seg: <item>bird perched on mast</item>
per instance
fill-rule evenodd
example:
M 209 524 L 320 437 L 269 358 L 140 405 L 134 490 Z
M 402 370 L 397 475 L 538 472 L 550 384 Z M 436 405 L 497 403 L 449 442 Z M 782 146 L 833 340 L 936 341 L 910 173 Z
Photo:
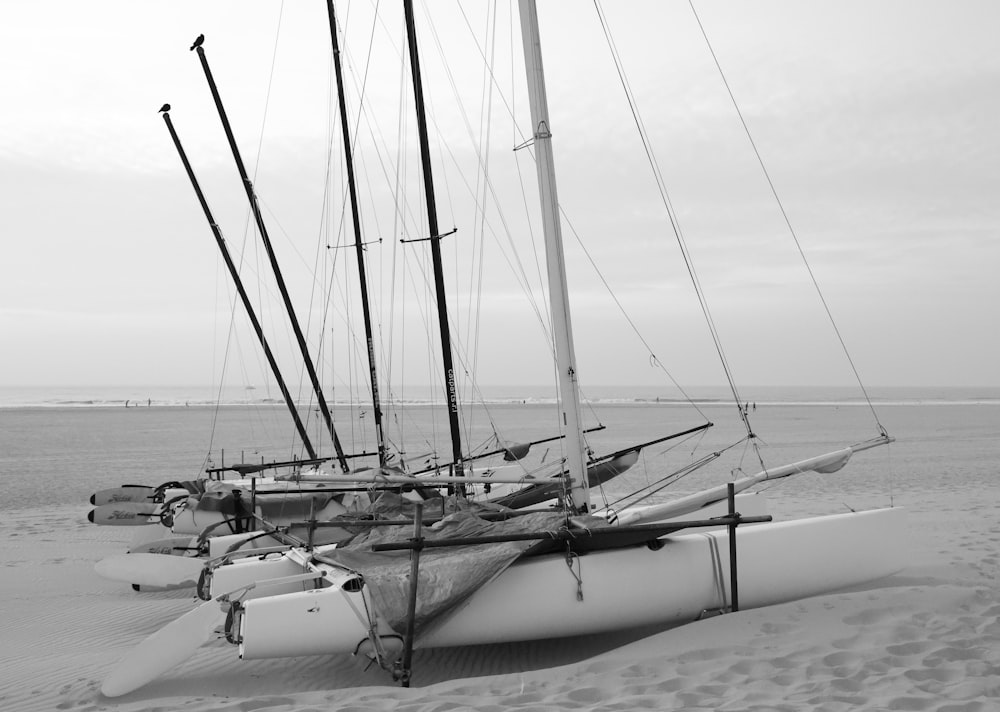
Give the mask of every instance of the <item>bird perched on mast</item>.
M 166 112 L 170 111 L 171 108 L 169 103 L 165 103 L 159 110 L 159 112 Z
M 205 39 L 204 34 L 200 34 L 196 39 L 190 48 L 191 51 L 194 51 L 197 47 L 201 46 Z

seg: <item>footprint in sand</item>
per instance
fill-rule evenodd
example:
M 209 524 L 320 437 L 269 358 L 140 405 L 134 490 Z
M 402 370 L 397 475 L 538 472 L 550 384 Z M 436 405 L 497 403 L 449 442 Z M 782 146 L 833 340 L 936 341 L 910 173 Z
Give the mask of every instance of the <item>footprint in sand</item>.
M 830 688 L 839 693 L 859 693 L 867 687 L 864 681 L 855 678 L 839 677 L 830 682 Z
M 923 710 L 929 710 L 935 707 L 938 701 L 933 697 L 923 697 L 904 696 L 891 699 L 886 708 L 890 710 L 904 710 L 908 712 L 919 712 Z
M 791 632 L 795 630 L 797 626 L 792 623 L 779 623 L 767 622 L 761 625 L 760 630 L 763 633 L 769 635 L 783 635 Z
M 834 640 L 831 642 L 831 646 L 839 650 L 855 650 L 858 646 L 858 636 L 853 636 L 849 638 L 843 638 Z
M 928 652 L 936 647 L 935 643 L 927 641 L 914 641 L 909 643 L 896 644 L 887 646 L 886 651 L 892 655 L 902 657 L 920 655 Z
M 616 670 L 621 667 L 621 663 L 613 658 L 611 659 L 600 660 L 586 665 L 585 673 L 589 675 L 596 675 L 605 673 L 611 671 Z
M 532 706 L 542 702 L 545 698 L 540 692 L 530 692 L 509 696 L 505 696 L 504 701 L 507 706 L 511 707 L 528 706 Z
M 965 677 L 965 673 L 954 668 L 940 667 L 930 669 L 918 669 L 908 670 L 903 673 L 905 677 L 918 683 L 932 682 L 941 684 L 954 682 Z
M 891 618 L 893 614 L 888 611 L 875 609 L 873 610 L 866 610 L 853 615 L 850 615 L 843 618 L 843 622 L 848 625 L 855 626 L 868 626 L 880 623 Z
M 963 647 L 953 646 L 945 646 L 926 656 L 923 660 L 923 664 L 928 667 L 935 667 L 944 664 L 963 661 L 971 661 L 973 662 L 982 660 L 987 653 L 986 649 L 976 646 Z
M 982 615 L 983 617 L 1000 618 L 1000 605 L 994 605 L 984 611 Z
M 605 699 L 607 692 L 596 687 L 585 687 L 572 690 L 567 694 L 567 698 L 572 702 L 584 704 L 592 704 L 600 702 Z
M 730 666 L 729 671 L 739 676 L 747 678 L 755 679 L 764 677 L 767 664 L 759 660 L 754 659 L 752 660 L 742 660 Z
M 645 678 L 656 677 L 663 672 L 651 666 L 640 663 L 633 663 L 626 668 L 619 674 L 624 678 L 635 678 L 640 679 Z M 598 667 L 597 663 L 595 665 L 587 667 L 586 672 L 589 673 L 595 672 L 594 668 Z M 612 669 L 618 667 L 618 665 L 611 665 L 606 669 Z
M 674 677 L 662 681 L 656 684 L 653 689 L 659 693 L 672 693 L 677 692 L 684 688 L 685 684 L 685 680 L 680 677 Z
M 847 652 L 837 652 L 825 656 L 822 660 L 823 664 L 831 668 L 851 665 L 859 661 L 859 656 L 855 654 Z

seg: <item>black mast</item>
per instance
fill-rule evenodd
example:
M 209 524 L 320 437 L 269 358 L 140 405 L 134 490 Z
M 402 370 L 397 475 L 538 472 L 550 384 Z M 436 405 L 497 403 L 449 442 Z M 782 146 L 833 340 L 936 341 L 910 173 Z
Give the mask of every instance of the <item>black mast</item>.
M 221 231 L 212 214 L 170 118 L 169 113 L 169 105 L 164 105 L 162 112 L 163 118 L 212 231 L 259 341 L 291 414 L 297 430 L 310 459 L 315 459 L 316 455 L 295 405 L 282 377 L 276 361 L 265 337 L 243 285 L 242 281 L 222 236 Z
M 207 79 L 232 152 L 244 186 L 262 241 L 264 245 L 300 349 L 301 354 L 317 398 L 320 409 L 333 441 L 338 461 L 342 470 L 346 473 L 350 471 L 344 452 L 338 437 L 304 337 L 297 319 L 268 235 L 254 190 L 243 163 L 230 125 L 202 45 L 202 35 L 191 48 L 197 52 Z
M 405 17 L 422 164 L 435 285 L 438 316 L 453 454 L 454 469 L 459 474 L 464 469 L 458 415 L 458 405 L 452 356 L 440 244 L 441 235 L 439 234 L 423 94 L 417 45 L 412 0 L 404 0 Z M 464 494 L 464 485 L 459 485 L 458 490 Z
M 382 415 L 377 379 L 377 366 L 370 310 L 363 243 L 359 215 L 353 156 L 349 129 L 339 44 L 336 26 L 336 18 L 333 0 L 327 0 L 327 4 L 335 70 L 338 89 L 338 101 L 352 214 L 365 331 L 370 375 L 373 408 L 380 467 L 386 464 L 386 450 L 383 432 Z

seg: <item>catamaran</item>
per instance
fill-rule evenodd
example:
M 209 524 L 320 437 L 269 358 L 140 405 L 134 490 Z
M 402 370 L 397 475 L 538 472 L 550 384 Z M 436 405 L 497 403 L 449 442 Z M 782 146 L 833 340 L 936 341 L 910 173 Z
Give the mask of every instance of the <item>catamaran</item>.
M 448 479 L 459 494 L 440 498 L 439 509 L 386 492 L 372 501 L 367 520 L 342 516 L 335 522 L 351 535 L 333 545 L 308 545 L 251 554 L 224 551 L 203 569 L 198 591 L 208 600 L 141 643 L 106 677 L 101 692 L 114 697 L 136 689 L 187 657 L 221 625 L 242 659 L 345 653 L 367 655 L 407 684 L 413 648 L 519 641 L 685 623 L 711 612 L 778 603 L 879 579 L 903 568 L 905 544 L 905 512 L 898 507 L 777 522 L 752 513 L 753 499 L 739 494 L 761 483 L 810 471 L 830 474 L 842 468 L 854 454 L 892 441 L 884 432 L 873 440 L 762 472 L 671 501 L 626 509 L 595 507 L 591 501 L 574 344 L 556 188 L 552 132 L 542 66 L 541 42 L 534 0 L 518 0 L 546 249 L 549 296 L 562 420 L 566 427 L 564 471 L 553 483 L 561 508 L 516 512 L 507 508 L 480 506 L 460 495 L 464 486 L 478 483 L 464 472 L 461 449 L 455 449 L 455 473 Z M 404 2 L 412 81 L 422 150 L 425 190 L 432 190 L 413 6 Z M 438 238 L 432 191 L 427 200 L 432 247 Z

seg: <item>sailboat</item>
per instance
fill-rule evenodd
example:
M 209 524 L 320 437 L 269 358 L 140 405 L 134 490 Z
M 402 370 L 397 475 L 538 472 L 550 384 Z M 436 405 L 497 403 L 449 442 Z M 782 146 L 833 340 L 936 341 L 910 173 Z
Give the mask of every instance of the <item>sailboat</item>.
M 251 557 L 221 556 L 202 591 L 209 600 L 141 643 L 106 678 L 101 691 L 109 697 L 128 693 L 182 661 L 221 624 L 242 659 L 345 653 L 366 655 L 408 684 L 413 648 L 502 643 L 691 622 L 706 614 L 777 603 L 876 580 L 901 570 L 905 559 L 905 511 L 897 507 L 777 522 L 736 511 L 738 491 L 805 471 L 836 472 L 856 453 L 892 441 L 888 436 L 776 468 L 673 501 L 630 509 L 626 515 L 593 507 L 588 487 L 577 369 L 562 248 L 551 131 L 541 58 L 541 43 L 534 0 L 519 1 L 545 239 L 561 411 L 567 430 L 565 473 L 561 482 L 563 510 L 520 513 L 479 509 L 456 498 L 427 518 L 423 503 L 387 498 L 376 501 L 370 522 L 352 521 L 357 534 L 336 546 L 303 547 Z M 420 92 L 412 3 L 405 4 L 415 94 Z M 457 486 L 476 481 L 458 470 L 450 479 Z M 707 508 L 725 506 L 722 517 Z
M 380 475 L 373 475 L 367 467 L 360 478 L 330 477 L 315 468 L 335 458 L 344 474 L 350 471 L 271 244 L 254 189 L 245 168 L 204 50 L 202 35 L 190 49 L 197 50 L 288 315 L 322 413 L 337 453 L 335 457 L 318 458 L 218 227 L 171 120 L 168 103 L 160 111 L 191 182 L 308 456 L 304 459 L 207 469 L 208 478 L 186 483 L 170 482 L 155 486 L 126 485 L 92 494 L 89 521 L 99 524 L 121 526 L 166 524 L 172 537 L 139 539 L 131 550 L 136 553 L 178 553 L 190 559 L 249 540 L 256 549 L 299 541 L 287 527 L 307 517 L 322 521 L 358 508 L 361 497 L 351 494 L 361 484 L 421 492 L 441 485 L 424 476 L 434 468 L 408 476 L 397 468 L 387 472 L 387 446 L 383 434 L 371 319 L 369 311 L 351 148 L 343 91 L 338 92 L 357 256 L 379 464 Z M 514 507 L 534 506 L 559 495 L 559 478 L 528 474 L 500 476 L 492 474 L 478 482 L 467 480 L 459 487 L 482 485 L 488 502 Z M 466 457 L 462 450 L 439 244 L 432 240 L 453 459 L 448 466 L 453 472 L 464 470 Z M 97 568 L 100 574 L 123 581 L 164 580 L 157 561 L 115 557 Z M 600 486 L 634 465 L 640 446 L 588 462 L 587 479 L 591 486 Z M 502 448 L 486 454 L 503 454 L 506 460 L 520 460 L 530 446 L 557 438 L 544 438 L 535 442 Z M 331 31 L 338 83 L 343 84 L 332 10 Z M 437 232 L 431 180 L 427 181 L 432 232 Z M 262 477 L 261 471 L 293 467 L 291 476 Z M 223 472 L 236 472 L 237 479 L 222 480 Z M 215 550 L 206 549 L 205 541 L 214 538 Z M 275 527 L 282 527 L 286 537 L 275 536 Z M 254 523 L 265 523 L 265 531 L 254 529 Z M 331 539 L 327 530 L 326 542 L 344 538 L 337 534 Z M 190 578 L 183 577 L 177 584 L 190 584 Z M 189 570 L 176 562 L 170 563 L 182 571 Z M 351 502 L 341 502 L 346 492 Z

